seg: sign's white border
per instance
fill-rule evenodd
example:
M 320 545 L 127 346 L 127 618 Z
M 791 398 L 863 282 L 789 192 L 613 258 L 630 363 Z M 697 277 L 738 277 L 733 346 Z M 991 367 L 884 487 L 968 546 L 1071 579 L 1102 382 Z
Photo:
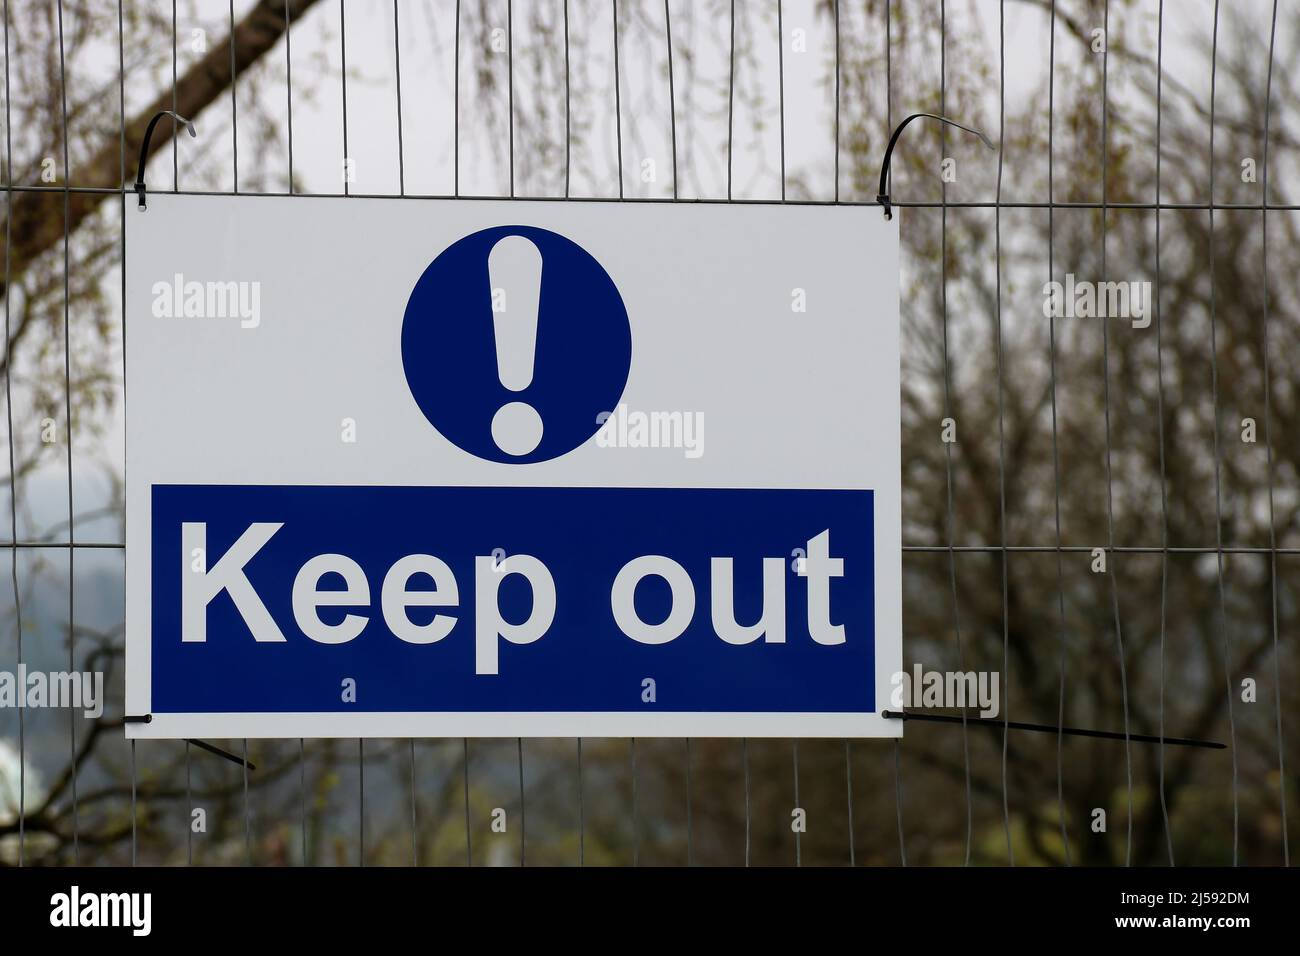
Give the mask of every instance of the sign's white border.
M 150 486 L 132 482 L 132 427 L 144 419 L 130 410 L 145 400 L 128 387 L 127 437 L 128 543 L 126 714 L 151 716 L 149 721 L 125 724 L 128 739 L 218 738 L 421 737 L 902 737 L 904 722 L 875 713 L 633 712 L 543 712 L 167 713 L 151 714 L 149 582 L 131 584 L 130 565 L 150 559 L 148 503 Z M 890 320 L 873 331 L 873 355 L 864 357 L 863 377 L 874 380 L 867 363 L 898 355 L 898 216 L 889 222 L 872 206 L 735 203 L 678 203 L 656 200 L 620 202 L 531 199 L 525 202 L 484 198 L 434 199 L 416 203 L 397 197 L 220 196 L 150 194 L 148 211 L 127 210 L 127 351 L 139 334 L 131 317 L 147 313 L 151 279 L 138 271 L 142 252 L 165 250 L 181 230 L 191 230 L 198 202 L 233 218 L 241 204 L 292 203 L 288 208 L 318 219 L 335 203 L 364 219 L 372 203 L 383 216 L 432 215 L 428 202 L 440 207 L 439 221 L 467 220 L 465 235 L 476 219 L 485 224 L 518 220 L 563 232 L 567 216 L 585 221 L 619 209 L 623 215 L 644 216 L 641 228 L 664 228 L 658 218 L 668 211 L 679 219 L 718 213 L 750 216 L 758 208 L 794 218 L 808 216 L 813 221 L 793 224 L 797 228 L 845 227 L 856 274 L 882 303 L 895 302 L 883 310 Z M 875 523 L 876 616 L 875 695 L 877 711 L 888 709 L 894 675 L 902 670 L 900 516 L 890 505 L 900 506 L 901 468 L 880 483 L 874 482 L 878 505 Z M 897 386 L 898 370 L 875 376 L 873 388 Z M 301 236 L 305 244 L 329 244 L 332 238 L 307 229 Z M 867 250 L 866 236 L 884 230 L 885 248 Z M 355 235 L 375 234 L 357 220 Z M 897 439 L 900 422 L 885 423 Z M 272 480 L 265 484 L 304 483 Z
M 902 737 L 904 720 L 882 718 L 879 714 L 836 713 L 560 712 L 487 712 L 398 713 L 362 712 L 352 713 L 254 713 L 154 714 L 150 723 L 126 724 L 128 738 L 227 738 L 450 737 L 495 738 L 594 737 L 776 737 L 787 738 Z M 278 732 L 267 735 L 266 726 L 273 721 Z M 791 721 L 798 722 L 799 734 L 790 734 Z M 888 690 L 879 705 L 887 709 Z

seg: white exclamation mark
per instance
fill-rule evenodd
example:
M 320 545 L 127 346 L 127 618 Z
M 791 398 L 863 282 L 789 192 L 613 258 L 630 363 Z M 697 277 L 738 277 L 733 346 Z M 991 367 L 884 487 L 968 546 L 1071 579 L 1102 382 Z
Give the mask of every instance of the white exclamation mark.
M 543 256 L 532 241 L 522 236 L 507 236 L 498 241 L 490 251 L 488 264 L 498 375 L 502 385 L 510 391 L 524 391 L 533 381 Z M 521 456 L 532 452 L 541 442 L 543 423 L 537 411 L 528 403 L 516 401 L 503 405 L 492 418 L 491 431 L 493 439 L 500 449 L 510 455 Z

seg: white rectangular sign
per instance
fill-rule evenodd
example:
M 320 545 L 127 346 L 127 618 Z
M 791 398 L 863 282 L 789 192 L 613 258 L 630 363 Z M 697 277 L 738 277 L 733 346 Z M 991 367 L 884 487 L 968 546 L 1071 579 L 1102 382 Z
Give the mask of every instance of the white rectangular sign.
M 127 707 L 130 737 L 465 736 L 900 736 L 902 723 L 880 718 L 901 663 L 900 448 L 898 230 L 877 208 L 744 204 L 153 195 L 127 213 Z

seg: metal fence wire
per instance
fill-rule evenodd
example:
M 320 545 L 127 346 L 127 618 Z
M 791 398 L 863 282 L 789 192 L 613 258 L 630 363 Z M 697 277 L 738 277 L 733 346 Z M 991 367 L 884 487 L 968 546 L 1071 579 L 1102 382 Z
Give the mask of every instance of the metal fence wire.
M 103 714 L 0 707 L 0 863 L 323 864 L 1289 864 L 1295 698 L 1300 536 L 1296 206 L 1284 190 L 1295 168 L 1300 10 L 1294 3 L 1137 0 L 437 0 L 5 0 L 5 372 L 9 576 L 0 668 L 103 671 L 109 700 Z M 152 188 L 216 196 L 238 194 L 563 197 L 591 201 L 871 204 L 885 139 L 904 114 L 932 109 L 985 130 L 995 153 L 937 126 L 912 130 L 899 146 L 891 192 L 902 219 L 904 666 L 998 674 L 997 716 L 908 723 L 905 740 L 271 740 L 130 742 L 122 734 L 125 214 L 144 124 L 161 108 L 195 119 L 197 140 L 161 123 L 148 170 Z M 1132 315 L 1051 309 L 1049 284 L 1126 283 Z

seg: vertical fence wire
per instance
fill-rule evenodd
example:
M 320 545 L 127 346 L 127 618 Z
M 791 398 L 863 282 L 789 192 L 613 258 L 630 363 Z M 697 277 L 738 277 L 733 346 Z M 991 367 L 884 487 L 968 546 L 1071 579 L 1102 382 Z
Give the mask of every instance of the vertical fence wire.
M 292 61 L 292 49 L 291 42 L 292 24 L 289 8 L 289 0 L 284 0 L 286 88 L 286 126 L 288 191 L 291 196 L 294 192 L 293 132 Z
M 177 27 L 177 0 L 172 0 L 171 9 L 171 62 L 172 84 L 172 112 L 178 114 L 177 71 L 178 50 Z M 178 158 L 179 148 L 177 134 L 178 127 L 176 119 L 173 115 L 170 119 L 172 130 L 173 192 L 179 191 Z M 122 118 L 123 134 L 125 126 L 124 112 Z M 119 12 L 123 1 L 119 0 Z
M 624 199 L 624 183 L 621 108 L 621 86 L 619 60 L 618 0 L 611 0 L 612 12 L 613 75 L 614 81 L 615 107 L 616 150 L 618 174 L 618 195 L 620 199 Z
M 412 867 L 419 867 L 419 852 L 417 802 L 417 782 L 416 743 L 415 738 L 409 739 L 410 798 L 411 820 Z
M 405 196 L 404 149 L 401 71 L 400 44 L 400 28 L 399 21 L 398 0 L 394 0 L 393 7 L 394 54 L 395 76 L 395 91 L 398 147 L 399 195 Z
M 365 774 L 364 738 L 357 738 L 358 754 L 358 865 L 363 868 L 365 864 Z
M 526 858 L 526 812 L 524 766 L 524 756 L 522 738 L 517 738 L 518 772 L 520 815 L 520 867 L 525 866 Z
M 11 575 L 15 610 L 17 663 L 21 671 L 23 664 L 23 626 L 18 571 L 19 556 L 16 511 L 17 491 L 13 429 L 12 362 L 12 333 L 10 325 L 13 190 L 9 26 L 9 2 L 4 0 L 5 118 L 5 194 L 6 198 L 5 239 L 5 283 L 4 306 L 6 339 L 5 352 L 5 384 L 10 476 L 10 509 L 12 550 L 11 555 Z M 24 708 L 18 708 L 19 752 L 18 858 L 20 867 L 25 865 L 26 823 L 26 742 Z
M 453 70 L 453 195 L 459 198 L 459 110 L 460 104 L 459 89 L 460 67 L 460 38 L 461 16 L 460 0 L 456 0 L 455 8 Z
M 509 197 L 513 199 L 515 195 L 514 146 L 514 108 L 513 35 L 512 0 L 507 0 L 507 22 L 506 31 L 507 53 L 508 129 L 509 183 Z
M 1108 322 L 1102 321 L 1102 337 L 1103 403 L 1104 409 L 1106 497 L 1107 510 L 1108 560 L 1107 572 L 1112 600 L 1122 700 L 1127 790 L 1127 827 L 1125 865 L 1130 867 L 1132 860 L 1133 787 L 1126 662 L 1122 629 L 1117 574 L 1117 553 L 1115 547 L 1112 470 L 1112 448 Z M 1103 11 L 1101 153 L 1101 251 L 1100 274 L 1103 282 L 1107 279 L 1108 176 L 1108 116 L 1109 112 L 1108 75 L 1110 4 L 1106 1 Z
M 639 831 L 636 756 L 636 737 L 631 737 L 629 743 L 630 778 L 631 790 L 631 817 L 633 844 L 633 867 L 639 866 Z
M 726 197 L 728 201 L 732 201 L 733 172 L 734 110 L 735 71 L 735 0 L 731 0 L 729 25 L 728 80 L 727 133 L 727 143 L 726 152 L 727 156 Z
M 1058 614 L 1058 715 L 1056 749 L 1057 800 L 1064 861 L 1067 866 L 1072 865 L 1064 791 L 1064 731 L 1067 666 L 1067 640 L 1064 598 L 1065 593 L 1061 522 L 1061 475 L 1059 446 L 1056 329 L 1055 311 L 1048 316 L 1050 403 L 1051 408 L 1057 610 Z M 1054 281 L 1054 239 L 1055 235 L 1054 160 L 1056 14 L 1056 0 L 1052 0 L 1049 25 L 1048 94 L 1048 154 L 1047 159 L 1048 181 L 1047 185 L 1048 207 L 1048 281 Z
M 472 867 L 473 863 L 472 852 L 472 839 L 470 813 L 470 759 L 468 737 L 462 739 L 463 750 L 462 755 L 464 790 L 464 808 L 465 830 L 466 862 L 467 867 Z
M 803 813 L 800 801 L 799 786 L 800 781 L 799 768 L 799 741 L 796 737 L 792 742 L 794 801 L 795 813 L 801 817 Z M 802 866 L 802 855 L 801 836 L 803 824 L 803 820 L 799 820 L 799 825 L 794 828 L 795 844 L 796 867 Z
M 903 793 L 903 779 L 901 769 L 901 743 L 900 738 L 894 738 L 893 745 L 895 793 L 897 828 L 899 843 L 900 862 L 902 866 L 907 867 L 906 844 L 903 825 L 903 817 L 902 810 L 904 798 Z
M 671 21 L 669 6 L 669 0 L 664 0 L 665 32 L 669 94 L 669 109 L 671 144 L 671 160 L 673 179 L 673 190 L 672 195 L 674 200 L 679 199 L 679 186 L 677 154 L 676 109 L 673 67 L 673 57 Z
M 349 153 L 347 109 L 347 72 L 345 0 L 339 0 L 340 45 L 341 65 L 340 75 L 341 87 L 342 136 L 343 166 L 342 174 L 344 196 L 349 195 L 351 182 L 355 168 Z
M 780 195 L 782 200 L 786 200 L 786 155 L 784 57 L 785 38 L 783 27 L 783 7 L 782 0 L 777 0 L 778 67 L 780 170 Z
M 1161 224 L 1162 214 L 1160 209 L 1162 164 L 1162 128 L 1164 0 L 1160 0 L 1157 27 L 1156 142 L 1155 188 L 1157 207 L 1155 211 L 1155 291 L 1154 302 L 1156 329 L 1157 377 L 1157 420 L 1159 455 L 1162 543 L 1159 630 L 1159 742 L 1157 746 L 1159 799 L 1170 867 L 1175 866 L 1175 854 L 1169 818 L 1165 782 L 1166 769 L 1164 744 L 1166 708 L 1166 637 L 1169 549 L 1168 498 L 1166 476 L 1164 419 L 1163 334 L 1161 300 Z
M 229 30 L 230 70 L 231 75 L 230 90 L 232 126 L 232 161 L 233 185 L 232 192 L 237 195 L 239 191 L 238 136 L 237 113 L 237 78 L 235 33 L 234 0 L 229 0 Z M 173 127 L 176 122 L 173 118 Z
M 585 816 L 584 785 L 582 745 L 583 739 L 579 736 L 576 741 L 577 747 L 577 795 L 579 866 L 585 866 Z
M 1015 865 L 1009 809 L 1008 777 L 1009 749 L 1009 600 L 1007 533 L 1005 428 L 1004 423 L 1004 397 L 1005 387 L 1002 314 L 1002 248 L 1001 227 L 1003 164 L 1005 135 L 1005 0 L 999 0 L 999 138 L 995 214 L 995 278 L 996 294 L 995 309 L 999 469 L 999 517 L 1001 549 L 1002 645 L 1002 702 L 1003 724 L 1001 766 L 1002 804 L 1008 859 L 1011 865 Z
M 846 776 L 847 835 L 850 867 L 856 867 L 855 839 L 853 807 L 854 806 L 853 793 L 851 740 L 845 737 L 844 745 Z
M 130 743 L 129 749 L 131 840 L 131 867 L 137 866 L 138 830 L 137 790 L 136 762 L 137 742 L 133 739 Z
M 1214 197 L 1215 179 L 1215 119 L 1219 17 L 1220 3 L 1216 0 L 1212 35 L 1209 116 L 1209 225 L 1208 244 L 1210 303 L 1210 344 L 1213 423 L 1216 565 L 1228 724 L 1229 728 L 1231 765 L 1231 792 L 1233 811 L 1233 866 L 1238 865 L 1239 841 L 1238 767 L 1233 699 L 1232 658 L 1230 627 L 1227 613 L 1223 545 L 1223 525 L 1221 484 L 1222 456 L 1219 415 L 1219 382 L 1217 352 L 1217 316 L 1216 239 Z
M 192 784 L 192 773 L 190 757 L 191 743 L 186 739 L 185 746 L 186 807 L 187 811 L 185 822 L 186 837 L 187 865 L 193 866 L 193 812 L 194 808 Z
M 1264 107 L 1261 189 L 1261 261 L 1263 277 L 1262 329 L 1264 405 L 1264 426 L 1266 453 L 1269 532 L 1271 612 L 1275 712 L 1278 761 L 1280 819 L 1284 865 L 1289 867 L 1289 835 L 1288 830 L 1281 702 L 1282 686 L 1280 668 L 1277 574 L 1277 550 L 1274 497 L 1274 464 L 1271 437 L 1271 392 L 1272 388 L 1269 341 L 1269 291 L 1267 210 L 1268 196 L 1268 166 L 1272 84 L 1278 3 L 1274 0 L 1271 13 L 1268 61 Z
M 834 129 L 833 133 L 834 145 L 833 173 L 834 179 L 833 194 L 834 202 L 838 204 L 840 200 L 840 93 L 841 71 L 840 30 L 840 11 L 839 0 L 833 0 L 832 12 L 833 16 L 834 51 Z
M 64 18 L 63 0 L 58 0 L 57 9 L 61 120 L 63 225 L 63 301 L 64 388 L 66 443 L 68 518 L 68 653 L 69 673 L 75 673 L 75 556 L 76 548 L 73 491 L 72 425 L 70 315 L 70 174 L 69 123 L 67 103 L 67 75 L 65 57 Z M 74 862 L 79 862 L 80 850 L 77 777 L 78 763 L 77 755 L 76 710 L 69 709 L 69 747 L 71 766 L 71 780 Z M 133 811 L 132 828 L 132 859 L 135 854 L 135 824 Z M 133 747 L 132 768 L 133 801 L 134 797 L 134 751 Z
M 687 866 L 694 866 L 694 842 L 693 809 L 692 751 L 692 739 L 688 737 L 685 741 L 686 775 L 686 822 L 687 844 Z
M 299 782 L 301 817 L 301 825 L 300 830 L 302 862 L 303 866 L 309 866 L 308 839 L 308 826 L 305 741 L 299 737 Z
M 748 751 L 748 738 L 742 738 L 742 768 L 744 784 L 745 820 L 745 866 L 749 867 L 751 863 L 751 838 L 752 816 L 750 770 Z
M 119 135 L 119 181 L 120 231 L 119 235 L 120 269 L 120 286 L 122 317 L 122 333 L 123 349 L 122 366 L 123 396 L 125 397 L 126 367 L 125 344 L 126 322 L 126 243 L 125 239 L 126 213 L 126 149 L 125 86 L 124 19 L 123 0 L 117 0 L 118 49 Z M 136 741 L 132 740 L 132 785 L 136 784 L 134 758 Z M 136 841 L 133 833 L 133 861 Z M 173 191 L 177 189 L 174 173 Z M 188 741 L 186 748 L 188 773 Z M 125 550 L 125 530 L 122 549 Z M 175 84 L 173 84 L 173 95 L 175 95 Z M 6 285 L 6 300 L 8 295 L 8 289 Z M 176 48 L 173 41 L 173 53 Z
M 952 411 L 951 385 L 952 369 L 949 351 L 948 272 L 948 185 L 946 177 L 940 176 L 941 200 L 940 260 L 941 280 L 941 321 L 943 372 L 944 419 L 951 419 Z M 949 578 L 952 602 L 954 635 L 957 649 L 959 671 L 965 672 L 965 655 L 962 634 L 961 608 L 958 594 L 955 543 L 955 517 L 952 442 L 943 442 L 945 458 L 946 492 L 945 518 L 947 527 Z M 970 865 L 973 837 L 973 808 L 970 751 L 966 709 L 962 708 L 961 715 L 965 804 L 965 838 L 964 865 Z M 947 41 L 946 0 L 940 0 L 940 113 L 946 115 L 947 109 Z M 947 124 L 940 124 L 941 152 L 946 159 Z
M 570 64 L 569 11 L 569 0 L 564 0 L 563 7 L 564 82 L 565 104 L 565 182 L 564 197 L 569 199 L 571 179 L 571 153 L 572 135 L 571 131 Z
M 246 866 L 252 866 L 252 845 L 251 816 L 249 796 L 249 764 L 248 741 L 245 737 L 242 742 L 242 768 L 244 831 L 245 853 L 245 862 Z

